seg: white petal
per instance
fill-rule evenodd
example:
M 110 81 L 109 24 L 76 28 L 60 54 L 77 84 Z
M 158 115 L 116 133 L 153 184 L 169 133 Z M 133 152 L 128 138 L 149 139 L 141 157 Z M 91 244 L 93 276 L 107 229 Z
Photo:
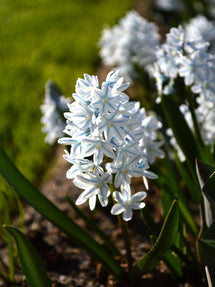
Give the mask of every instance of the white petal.
M 135 193 L 131 198 L 132 203 L 139 202 L 143 200 L 147 195 L 147 193 L 142 191 Z
M 122 204 L 124 203 L 124 199 L 122 193 L 116 191 L 116 192 L 113 193 L 113 196 L 116 201 Z
M 144 171 L 144 175 L 148 177 L 149 178 L 153 179 L 157 179 L 159 177 L 154 173 L 150 171 L 146 170 Z
M 96 203 L 96 195 L 92 196 L 89 198 L 89 204 L 90 210 L 94 210 Z
M 77 199 L 75 203 L 77 204 L 75 205 L 80 205 L 84 203 L 87 199 L 83 197 L 83 193 L 81 193 Z
M 143 176 L 143 181 L 145 186 L 147 190 L 149 189 L 148 182 L 145 176 Z
M 107 206 L 108 202 L 107 196 L 106 192 L 102 192 L 101 189 L 98 195 L 99 200 L 102 206 L 103 207 Z
M 131 208 L 126 208 L 124 212 L 123 213 L 123 218 L 126 222 L 127 221 L 131 220 L 133 213 Z
M 120 204 L 118 203 L 114 205 L 111 210 L 111 214 L 116 215 L 120 214 L 121 213 L 125 210 L 123 206 Z
M 59 144 L 68 145 L 70 145 L 76 142 L 77 142 L 77 141 L 73 139 L 68 137 L 63 137 L 65 138 L 60 138 L 58 141 Z
M 143 202 L 138 203 L 136 202 L 137 203 L 133 203 L 129 206 L 133 209 L 137 209 L 135 210 L 141 209 L 145 207 L 145 203 Z

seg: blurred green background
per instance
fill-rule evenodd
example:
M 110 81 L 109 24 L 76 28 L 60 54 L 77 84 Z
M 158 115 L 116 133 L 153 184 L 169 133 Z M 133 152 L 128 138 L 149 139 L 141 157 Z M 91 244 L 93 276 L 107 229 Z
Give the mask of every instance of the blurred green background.
M 65 97 L 70 97 L 74 91 L 75 83 L 78 77 L 82 77 L 84 73 L 95 74 L 100 63 L 97 44 L 105 24 L 112 26 L 117 23 L 119 19 L 123 17 L 127 11 L 133 8 L 134 0 L 125 0 L 121 1 L 111 0 L 37 0 L 0 0 L 0 74 L 0 131 L 1 145 L 28 179 L 36 183 L 40 172 L 49 164 L 49 160 L 53 151 L 44 141 L 44 136 L 41 130 L 40 118 L 41 118 L 40 106 L 43 100 L 45 83 L 51 78 L 60 88 Z

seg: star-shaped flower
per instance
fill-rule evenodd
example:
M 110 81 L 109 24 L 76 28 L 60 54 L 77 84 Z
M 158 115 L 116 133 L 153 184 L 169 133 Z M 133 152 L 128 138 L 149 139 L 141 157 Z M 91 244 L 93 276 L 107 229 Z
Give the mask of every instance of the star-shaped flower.
M 145 203 L 141 201 L 147 196 L 146 192 L 142 191 L 138 192 L 131 196 L 130 185 L 121 185 L 121 192 L 114 191 L 113 196 L 114 198 L 117 203 L 113 205 L 112 209 L 111 210 L 111 214 L 116 215 L 123 213 L 123 218 L 126 222 L 132 219 L 133 213 L 132 209 L 136 210 L 141 209 L 145 207 Z

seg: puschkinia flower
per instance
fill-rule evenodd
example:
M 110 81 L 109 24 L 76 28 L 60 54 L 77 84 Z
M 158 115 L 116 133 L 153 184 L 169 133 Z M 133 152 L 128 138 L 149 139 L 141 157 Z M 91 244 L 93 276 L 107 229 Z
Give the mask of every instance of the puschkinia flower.
M 206 101 L 215 102 L 215 80 L 214 62 L 215 58 L 214 55 L 207 52 L 210 43 L 206 41 L 206 37 L 200 36 L 192 38 L 187 36 L 187 32 L 180 26 L 177 28 L 171 28 L 169 33 L 166 36 L 166 42 L 164 43 L 158 48 L 156 53 L 157 59 L 153 69 L 151 69 L 151 73 L 154 77 L 157 83 L 158 93 L 161 94 L 170 94 L 174 92 L 174 83 L 177 77 L 179 76 L 184 78 L 184 82 L 186 86 L 191 86 L 192 93 L 203 95 Z M 214 31 L 210 25 L 210 30 Z
M 82 204 L 88 199 L 92 198 L 89 205 L 91 210 L 95 209 L 96 199 L 96 195 L 98 195 L 99 200 L 102 206 L 107 206 L 108 202 L 108 197 L 110 194 L 110 189 L 108 183 L 111 183 L 111 179 L 112 179 L 111 175 L 108 173 L 104 173 L 100 175 L 94 175 L 93 173 L 89 172 L 90 173 L 80 174 L 82 175 L 77 175 L 74 180 L 74 184 L 78 187 L 79 187 L 86 190 L 85 191 L 81 193 L 76 201 L 77 206 L 78 205 Z
M 158 177 L 150 169 L 150 164 L 154 162 L 157 157 L 163 157 L 164 153 L 159 149 L 163 142 L 158 139 L 158 130 L 163 125 L 156 119 L 155 115 L 148 116 L 144 108 L 140 108 L 139 102 L 129 102 L 129 97 L 124 93 L 129 83 L 123 83 L 123 78 L 119 76 L 119 71 L 115 72 L 110 72 L 100 88 L 97 77 L 93 76 L 85 75 L 83 80 L 79 79 L 76 85 L 76 90 L 73 96 L 74 102 L 68 105 L 69 111 L 64 113 L 66 120 L 66 126 L 64 130 L 65 136 L 59 139 L 58 142 L 69 147 L 69 151 L 66 151 L 64 158 L 72 165 L 67 172 L 66 177 L 72 179 L 75 185 L 83 190 L 75 202 L 79 205 L 88 202 L 91 210 L 95 208 L 97 198 L 102 206 L 106 206 L 111 192 L 109 185 L 119 189 L 126 185 L 129 190 L 132 177 L 138 177 L 142 178 L 147 190 L 148 188 L 148 179 L 154 179 Z M 136 199 L 140 200 L 140 197 L 133 195 L 131 208 L 138 207 L 142 208 L 143 204 L 136 204 Z
M 197 121 L 203 141 L 205 145 L 210 145 L 213 152 L 215 140 L 215 103 L 210 101 L 206 101 L 204 97 L 202 96 L 197 98 L 198 107 L 195 109 L 195 113 Z M 167 129 L 167 134 L 170 138 L 170 144 L 174 147 L 177 152 L 180 161 L 184 162 L 186 159 L 184 155 L 175 138 L 171 129 Z M 184 104 L 179 107 L 190 129 L 194 132 L 194 128 L 191 114 L 188 106 Z
M 209 42 L 211 46 L 210 49 L 211 50 L 214 52 L 215 46 L 215 22 L 213 21 L 208 20 L 205 16 L 201 15 L 199 15 L 194 18 L 191 19 L 185 26 L 185 32 L 187 41 L 199 39 L 205 42 Z
M 180 12 L 184 11 L 185 8 L 183 4 L 183 1 L 179 0 L 156 0 L 156 6 L 160 9 L 161 9 L 165 11 L 172 12 Z
M 123 218 L 126 222 L 127 221 L 131 220 L 133 213 L 132 209 L 141 209 L 145 207 L 145 203 L 141 201 L 144 200 L 147 195 L 145 191 L 140 191 L 131 196 L 131 193 L 130 186 L 126 184 L 127 185 L 121 185 L 121 192 L 116 191 L 112 194 L 116 202 L 113 206 L 111 210 L 112 215 L 117 215 L 123 213 Z
M 130 80 L 137 76 L 136 65 L 140 68 L 147 71 L 153 62 L 156 60 L 155 55 L 155 47 L 160 43 L 160 38 L 157 26 L 153 23 L 148 22 L 147 20 L 142 17 L 135 11 L 131 11 L 126 14 L 126 16 L 120 20 L 118 25 L 117 25 L 112 28 L 104 28 L 99 44 L 100 48 L 100 55 L 102 59 L 105 64 L 119 69 L 126 79 Z
M 212 150 L 214 143 L 214 131 L 213 129 L 215 109 L 215 72 L 214 65 L 215 59 L 214 54 L 210 53 L 210 44 L 213 44 L 213 35 L 215 35 L 214 29 L 213 28 L 215 23 L 207 21 L 203 16 L 199 16 L 183 29 L 180 25 L 178 28 L 171 28 L 166 37 L 166 42 L 157 50 L 157 61 L 154 67 L 154 76 L 157 83 L 158 95 L 174 93 L 174 84 L 178 77 L 183 78 L 185 86 L 189 86 L 192 93 L 194 93 L 196 105 L 195 114 L 203 142 L 207 145 L 211 145 Z M 187 105 L 182 105 L 180 109 L 184 116 L 191 130 L 195 133 L 191 114 Z M 185 158 L 171 131 L 169 129 L 170 141 L 176 150 L 181 161 L 185 161 Z M 198 20 L 200 27 L 202 25 L 201 29 L 197 29 L 195 33 L 191 32 L 194 28 L 192 23 L 196 23 Z M 150 161 L 150 153 L 148 152 L 149 163 Z M 153 142 L 152 147 L 156 146 Z
M 43 115 L 41 119 L 41 123 L 43 124 L 42 131 L 46 134 L 45 141 L 50 145 L 54 144 L 59 137 L 63 136 L 63 129 L 65 128 L 66 124 L 65 120 L 63 118 L 63 114 L 67 109 L 67 105 L 70 101 L 71 100 L 65 98 L 58 90 L 54 83 L 50 80 L 46 83 L 45 96 L 44 101 L 40 108 L 41 108 L 41 110 Z

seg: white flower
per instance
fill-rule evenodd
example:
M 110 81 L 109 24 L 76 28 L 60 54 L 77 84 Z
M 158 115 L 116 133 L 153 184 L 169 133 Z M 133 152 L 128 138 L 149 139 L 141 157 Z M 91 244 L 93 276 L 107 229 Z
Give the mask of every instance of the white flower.
M 66 160 L 73 165 L 72 166 L 68 171 L 67 169 L 66 178 L 71 179 L 75 178 L 78 174 L 81 174 L 85 172 L 90 172 L 96 175 L 99 174 L 103 174 L 104 172 L 104 170 L 100 166 L 95 164 L 93 161 L 86 159 L 82 159 L 73 157 L 67 150 L 65 150 L 65 154 L 63 156 L 65 160 Z
M 139 15 L 136 11 L 131 11 L 126 14 L 126 16 L 120 20 L 118 25 L 117 25 L 112 28 L 104 28 L 99 44 L 101 48 L 100 53 L 103 62 L 107 65 L 113 66 L 120 70 L 123 75 L 130 80 L 137 76 L 136 71 L 135 65 L 137 65 L 142 69 L 147 71 L 152 64 L 155 60 L 155 47 L 159 44 L 160 38 L 157 27 L 154 23 L 150 23 L 145 19 Z
M 157 7 L 158 7 L 163 10 L 168 11 L 174 12 L 172 11 L 182 12 L 185 8 L 183 4 L 183 1 L 179 0 L 156 0 L 156 3 Z
M 215 36 L 215 24 L 213 21 L 209 21 L 205 16 L 201 15 L 197 15 L 196 17 L 191 19 L 189 23 L 185 25 L 185 31 L 186 39 L 190 41 L 191 40 L 195 40 L 199 38 L 200 39 L 205 42 L 209 42 L 211 45 L 212 46 L 211 48 L 214 52 Z
M 157 129 L 161 128 L 161 123 L 157 120 L 155 116 L 147 116 L 145 109 L 140 109 L 140 102 L 129 102 L 129 98 L 124 91 L 128 87 L 129 83 L 123 83 L 123 78 L 119 76 L 119 72 L 110 72 L 99 89 L 97 77 L 93 76 L 85 75 L 84 80 L 78 79 L 76 87 L 76 94 L 73 94 L 74 102 L 68 106 L 69 112 L 64 113 L 66 120 L 66 126 L 64 130 L 65 136 L 59 139 L 58 142 L 67 146 L 71 149 L 65 153 L 64 158 L 72 165 L 67 172 L 67 178 L 73 179 L 74 184 L 78 187 L 84 190 L 79 196 L 76 201 L 77 206 L 78 205 L 88 201 L 91 210 L 95 208 L 97 196 L 102 206 L 108 205 L 108 198 L 110 194 L 109 184 L 114 184 L 116 188 L 123 184 L 130 184 L 131 177 L 142 177 L 147 189 L 148 185 L 146 178 L 158 178 L 155 174 L 147 170 L 149 168 L 148 159 L 153 157 L 147 153 L 147 147 L 143 140 L 150 136 L 151 141 L 157 141 Z M 159 148 L 161 144 L 156 143 L 154 148 L 153 161 L 156 155 L 161 156 L 162 152 Z M 115 174 L 112 179 L 112 173 Z
M 43 115 L 41 119 L 41 123 L 43 124 L 42 131 L 46 134 L 45 141 L 50 145 L 55 143 L 57 139 L 63 136 L 63 131 L 66 125 L 65 121 L 63 118 L 63 113 L 68 109 L 67 105 L 70 101 L 70 100 L 61 95 L 54 83 L 50 80 L 46 83 L 45 96 L 44 103 L 40 107 Z
M 93 93 L 93 98 L 92 105 L 94 109 L 101 113 L 106 113 L 115 111 L 118 104 L 119 103 L 118 96 L 115 95 L 112 90 L 108 85 L 104 85 L 102 89 L 95 89 Z
M 93 199 L 91 203 L 90 208 L 92 211 L 95 207 L 96 206 L 92 203 L 95 203 L 95 196 L 99 195 L 98 196 L 98 198 L 102 206 L 107 206 L 108 202 L 108 197 L 110 194 L 110 190 L 108 184 L 109 183 L 111 183 L 111 179 L 112 179 L 111 175 L 107 173 L 104 173 L 100 175 L 96 175 L 89 172 L 89 173 L 85 174 L 77 175 L 73 182 L 78 187 L 82 189 L 86 189 L 81 193 L 76 201 L 77 206 L 78 205 L 82 204 L 86 201 L 92 197 L 93 197 Z
M 116 215 L 123 213 L 123 218 L 126 222 L 132 219 L 133 213 L 132 209 L 136 210 L 141 209 L 145 207 L 145 203 L 141 201 L 147 196 L 146 192 L 140 191 L 131 196 L 130 185 L 122 185 L 121 188 L 121 192 L 114 191 L 113 196 L 114 198 L 117 203 L 113 205 L 112 209 L 111 210 L 111 214 Z
M 157 157 L 160 158 L 164 158 L 165 154 L 160 148 L 163 145 L 164 141 L 153 141 L 150 137 L 146 137 L 144 141 L 144 145 L 146 150 L 146 153 L 148 156 L 149 163 L 152 164 L 154 163 Z
M 177 142 L 175 137 L 174 136 L 173 132 L 169 127 L 166 132 L 167 136 L 171 137 L 170 138 L 170 140 L 169 141 L 172 146 L 176 151 L 179 159 L 181 162 L 185 162 L 186 160 L 186 158 L 183 152 Z
M 200 96 L 197 100 L 197 101 L 199 105 L 197 109 L 196 110 L 197 117 L 201 127 L 201 131 L 202 137 L 205 143 L 211 145 L 212 148 L 212 150 L 215 142 L 215 102 L 207 101 L 205 100 L 203 96 Z
M 84 152 L 83 150 L 85 157 L 87 157 L 93 155 L 93 160 L 96 165 L 99 165 L 103 160 L 104 155 L 105 155 L 110 158 L 114 158 L 115 156 L 114 152 L 113 151 L 113 144 L 104 140 L 101 136 L 93 135 L 92 135 L 84 139 L 83 140 L 84 147 L 83 145 Z
M 185 85 L 189 86 L 195 82 L 200 76 L 201 72 L 201 69 L 206 67 L 207 65 L 207 63 L 204 57 L 202 57 L 202 53 L 199 51 L 196 52 L 191 54 L 190 58 L 189 58 L 186 56 L 182 56 L 181 59 L 181 65 L 179 69 L 179 75 L 182 77 L 184 77 Z
M 88 74 L 84 74 L 84 79 L 79 78 L 77 81 L 76 86 L 76 94 L 73 94 L 74 99 L 77 101 L 81 101 L 84 103 L 89 103 L 91 99 L 91 94 L 94 89 L 98 88 L 98 80 L 97 76 L 89 76 Z
M 130 180 L 132 176 L 135 177 L 139 177 L 143 176 L 144 173 L 142 169 L 138 167 L 138 163 L 140 159 L 140 155 L 135 155 L 129 158 L 125 157 L 125 156 L 120 159 L 122 160 L 111 162 L 113 163 L 107 163 L 106 165 L 106 169 L 111 173 L 116 173 L 115 178 L 114 184 L 117 189 L 121 184 L 130 184 Z
M 115 112 L 106 114 L 102 114 L 97 118 L 98 129 L 100 133 L 104 132 L 105 139 L 108 141 L 111 141 L 112 137 L 114 137 L 114 136 L 119 139 L 124 139 L 125 133 L 122 128 L 123 126 L 126 122 L 122 117 L 122 115 L 117 111 Z
M 93 130 L 92 123 L 93 125 L 92 120 L 94 113 L 93 109 L 88 105 L 85 104 L 81 102 L 76 102 L 76 101 L 69 105 L 68 105 L 70 112 L 64 113 L 64 115 L 67 120 L 67 124 L 72 124 L 72 123 L 78 127 L 80 129 L 86 131 L 89 127 L 91 131 Z
M 194 85 L 192 86 L 192 90 L 194 93 L 198 93 L 201 95 L 203 95 L 206 101 L 210 101 L 215 102 L 215 72 L 213 66 L 212 66 L 208 64 L 207 66 L 202 69 L 201 68 L 201 73 L 199 73 L 198 78 Z

